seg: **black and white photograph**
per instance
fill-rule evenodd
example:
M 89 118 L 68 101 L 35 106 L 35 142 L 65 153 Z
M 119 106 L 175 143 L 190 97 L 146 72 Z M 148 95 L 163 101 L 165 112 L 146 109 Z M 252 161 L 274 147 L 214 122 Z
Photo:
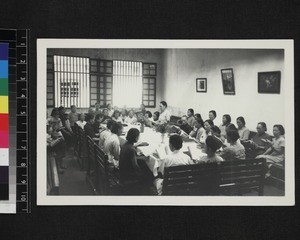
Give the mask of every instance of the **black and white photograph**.
M 281 72 L 279 71 L 274 71 L 272 72 L 259 72 L 258 75 L 258 92 L 261 93 L 275 93 L 279 94 L 280 92 L 280 82 Z
M 205 78 L 197 78 L 196 81 L 196 91 L 199 92 L 207 92 L 207 79 Z
M 293 106 L 293 99 L 287 96 L 293 93 L 292 45 L 290 41 L 273 42 L 261 41 L 228 41 L 194 41 L 150 40 L 146 41 L 120 40 L 38 39 L 38 83 L 38 160 L 37 165 L 38 205 L 85 205 L 89 204 L 106 205 L 292 205 L 294 200 L 294 161 L 293 114 L 286 106 Z M 260 94 L 257 90 L 257 72 L 270 72 L 275 69 L 281 72 L 280 94 Z M 207 77 L 199 79 L 199 73 Z M 207 79 L 209 79 L 209 91 L 207 91 Z

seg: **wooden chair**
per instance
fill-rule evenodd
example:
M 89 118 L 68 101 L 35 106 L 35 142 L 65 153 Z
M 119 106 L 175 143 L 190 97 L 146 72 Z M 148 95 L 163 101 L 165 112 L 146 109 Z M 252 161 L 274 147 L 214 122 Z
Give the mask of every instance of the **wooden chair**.
M 163 184 L 162 195 L 192 195 L 196 196 L 200 195 L 204 195 L 208 196 L 213 195 L 217 195 L 218 193 L 219 180 L 217 163 L 210 163 L 206 164 L 187 165 L 181 166 L 175 166 L 164 169 L 164 180 Z
M 78 150 L 79 154 L 78 158 L 79 164 L 81 169 L 87 169 L 87 140 L 86 135 L 83 129 L 79 127 L 78 129 L 79 141 L 79 148 Z
M 285 167 L 277 164 L 272 164 L 270 168 L 270 174 L 271 174 L 269 178 L 272 185 L 284 191 L 285 189 Z
M 108 157 L 98 145 L 94 145 L 95 153 L 95 185 L 96 193 L 102 195 L 106 195 L 108 192 L 109 185 L 108 178 Z
M 248 160 L 237 160 L 233 161 L 223 162 L 218 166 L 219 170 L 220 178 L 220 195 L 241 195 L 246 192 L 250 190 L 254 190 L 258 191 L 258 195 L 261 196 L 264 194 L 264 184 L 266 169 L 266 163 L 265 159 L 252 159 Z
M 53 153 L 49 153 L 47 157 L 47 194 L 52 195 L 59 195 L 59 179 L 58 174 L 55 157 L 54 157 Z

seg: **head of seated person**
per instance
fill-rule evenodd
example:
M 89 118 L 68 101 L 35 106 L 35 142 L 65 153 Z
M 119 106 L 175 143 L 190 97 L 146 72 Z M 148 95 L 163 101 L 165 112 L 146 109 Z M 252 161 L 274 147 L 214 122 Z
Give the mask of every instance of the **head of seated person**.
M 111 132 L 112 134 L 116 134 L 117 136 L 121 136 L 123 129 L 123 127 L 121 123 L 115 122 L 114 122 L 111 127 Z
M 280 136 L 284 136 L 285 134 L 285 130 L 283 126 L 279 124 L 275 124 L 273 127 L 273 134 L 275 138 L 279 138 Z
M 187 110 L 187 117 L 191 117 L 194 116 L 194 110 L 191 108 Z
M 93 124 L 95 120 L 95 118 L 94 114 L 92 114 L 88 113 L 85 118 L 87 123 Z
M 202 119 L 203 121 L 201 114 L 197 113 L 193 116 L 197 119 Z
M 53 117 L 53 118 L 58 120 L 59 118 L 59 112 L 58 108 L 54 108 L 51 113 L 51 117 Z
M 171 135 L 169 139 L 169 147 L 172 152 L 180 150 L 182 147 L 183 141 L 181 137 L 182 136 L 180 136 L 176 134 L 172 135 Z
M 152 118 L 152 113 L 150 111 L 146 111 L 145 114 L 144 118 L 145 117 L 147 119 Z
M 222 118 L 222 125 L 224 126 L 228 126 L 231 122 L 231 116 L 228 114 L 224 114 Z
M 111 129 L 114 123 L 116 123 L 116 122 L 110 119 L 110 120 L 107 121 L 107 125 L 106 126 L 109 131 L 111 131 Z
M 95 105 L 95 111 L 99 111 L 100 109 L 100 105 L 101 104 L 97 103 Z
M 134 116 L 134 111 L 132 110 L 131 109 L 128 113 L 128 117 L 131 118 L 135 117 Z
M 137 142 L 138 142 L 140 134 L 140 131 L 139 130 L 135 128 L 131 128 L 127 133 L 126 139 L 129 144 L 133 144 Z
M 167 103 L 165 101 L 161 101 L 159 107 L 161 112 L 163 112 L 167 107 Z
M 234 130 L 229 130 L 226 134 L 228 143 L 231 145 L 237 144 L 236 143 L 239 138 L 239 136 L 238 131 Z
M 120 116 L 120 112 L 117 110 L 115 110 L 113 114 L 113 118 L 118 119 Z
M 226 134 L 228 131 L 235 130 L 233 131 L 238 131 L 238 130 L 234 124 L 231 123 L 229 124 L 228 125 L 225 130 L 226 130 Z
M 199 129 L 204 127 L 204 123 L 202 119 L 203 118 L 196 118 L 196 121 L 194 127 L 195 129 Z
M 71 109 L 70 107 L 72 113 L 76 113 L 77 109 L 75 105 L 71 105 Z
M 211 132 L 211 127 L 215 126 L 214 125 L 213 121 L 209 119 L 205 121 L 204 124 L 204 128 L 206 132 L 207 133 Z
M 217 116 L 217 114 L 215 110 L 211 110 L 210 112 L 209 110 L 209 118 L 212 122 Z
M 95 117 L 95 121 L 101 123 L 104 117 L 105 116 L 101 113 L 98 113 Z
M 267 127 L 265 122 L 260 122 L 257 124 L 256 131 L 257 129 L 257 134 L 261 136 L 262 135 L 267 131 Z
M 82 122 L 85 121 L 85 114 L 84 113 L 80 113 L 78 117 L 78 120 Z
M 88 110 L 88 114 L 94 114 L 95 112 L 93 108 L 94 107 L 90 107 Z
M 216 152 L 222 145 L 220 141 L 220 140 L 213 136 L 208 136 L 206 139 L 206 141 L 205 150 L 208 156 L 213 156 Z
M 123 117 L 123 118 L 127 116 L 127 114 L 128 114 L 126 109 L 122 109 L 120 113 L 121 117 Z
M 161 114 L 157 111 L 153 113 L 153 121 L 158 121 L 160 115 Z
M 221 136 L 221 132 L 219 128 L 220 127 L 214 126 L 211 127 L 211 132 L 212 136 L 216 136 L 214 137 L 220 138 Z
M 188 125 L 187 118 L 186 114 L 185 116 L 184 114 L 181 118 L 181 124 L 184 125 Z
M 236 121 L 238 128 L 239 129 L 241 129 L 245 127 L 246 123 L 244 117 L 240 116 L 241 117 L 238 117 Z

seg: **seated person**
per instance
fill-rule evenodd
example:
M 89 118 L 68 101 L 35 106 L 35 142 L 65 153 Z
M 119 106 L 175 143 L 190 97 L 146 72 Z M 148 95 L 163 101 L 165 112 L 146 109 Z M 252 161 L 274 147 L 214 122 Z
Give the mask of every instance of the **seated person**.
M 226 115 L 223 115 L 222 119 L 222 123 L 219 127 L 219 128 L 221 132 L 220 137 L 222 140 L 223 142 L 225 139 L 226 134 L 226 130 L 227 126 L 231 123 L 231 116 L 228 114 L 224 114 Z
M 255 156 L 263 154 L 268 149 L 270 144 L 267 142 L 269 141 L 273 140 L 272 139 L 270 135 L 266 133 L 267 129 L 265 122 L 259 122 L 257 125 L 257 134 L 250 140 L 245 142 L 246 145 L 248 141 L 249 145 L 250 143 L 249 150 L 251 151 L 251 155 L 255 157 Z
M 204 124 L 204 128 L 205 130 L 200 137 L 200 138 L 199 142 L 204 145 L 206 140 L 207 136 L 211 135 L 211 127 L 215 126 L 214 125 L 212 120 L 209 119 L 205 121 Z
M 212 126 L 214 127 L 211 127 L 211 132 L 212 136 L 213 136 L 219 141 L 221 146 L 220 147 L 220 148 L 226 145 L 223 144 L 223 142 L 221 138 L 220 139 L 221 133 L 220 129 L 216 126 Z
M 194 126 L 193 130 L 191 131 L 189 135 L 190 137 L 194 137 L 197 141 L 200 141 L 200 138 L 202 134 L 205 130 L 204 127 L 204 123 L 202 119 L 203 118 L 197 118 L 195 123 Z
M 224 161 L 223 158 L 217 155 L 216 156 L 216 151 L 221 148 L 222 144 L 220 141 L 220 140 L 213 136 L 208 136 L 206 139 L 205 151 L 207 154 L 207 156 L 205 156 L 201 157 L 199 162 L 205 162 L 209 163 L 214 162 L 220 162 Z
M 117 167 L 118 164 L 120 152 L 120 143 L 119 136 L 121 136 L 123 129 L 122 125 L 119 123 L 114 122 L 111 128 L 111 135 L 105 140 L 104 145 L 104 152 L 108 154 L 110 158 L 110 162 L 114 162 L 114 163 Z M 111 160 L 116 160 L 114 161 Z
M 245 127 L 245 121 L 243 117 L 238 117 L 237 120 L 238 132 L 240 137 L 240 141 L 242 142 L 250 139 L 249 138 L 250 133 L 249 129 Z
M 140 133 L 138 129 L 132 128 L 128 131 L 126 138 L 127 142 L 126 143 L 122 145 L 120 153 L 119 161 L 119 165 L 120 175 L 121 181 L 139 180 L 140 182 L 143 178 L 143 173 L 137 162 L 137 152 L 134 146 L 134 143 L 138 142 L 140 135 Z
M 212 122 L 213 121 L 216 119 L 217 115 L 216 111 L 214 110 L 210 110 L 209 113 L 209 118 Z
M 100 109 L 100 104 L 98 103 L 95 104 L 95 108 L 94 112 L 95 116 L 100 113 L 102 113 Z
M 69 114 L 69 119 L 71 128 L 73 128 L 76 122 L 79 118 L 77 111 L 77 109 L 75 105 L 71 105 L 71 112 Z
M 125 123 L 124 121 L 125 124 L 133 125 L 137 123 L 137 119 L 134 115 L 133 109 L 132 111 L 131 109 L 128 113 L 128 115 L 125 119 Z
M 146 115 L 146 109 L 144 104 L 141 104 L 140 107 L 140 111 L 144 117 L 145 113 Z
M 91 106 L 88 110 L 88 114 L 91 114 L 95 116 L 95 112 L 93 107 Z
M 197 113 L 194 115 L 195 119 L 202 119 L 203 121 L 201 114 Z
M 120 117 L 120 112 L 117 110 L 115 110 L 112 116 L 112 120 L 116 122 L 123 123 L 123 120 L 121 116 Z
M 110 103 L 108 103 L 106 107 L 106 108 L 108 112 L 108 116 L 111 117 L 112 117 L 112 116 L 114 112 L 114 110 L 112 108 L 112 104 Z
M 153 118 L 152 125 L 156 125 L 158 122 L 160 114 L 157 110 L 156 112 L 153 113 Z
M 188 108 L 187 115 L 187 123 L 193 128 L 196 122 L 196 118 L 194 116 L 194 111 L 191 107 L 189 110 Z
M 239 139 L 239 135 L 237 131 L 235 130 L 229 130 L 227 133 L 227 140 L 229 144 L 229 146 L 225 147 L 224 150 L 219 153 L 219 157 L 220 155 L 224 160 L 229 161 L 237 159 L 245 159 L 246 155 L 244 146 L 239 142 L 237 140 Z
M 187 120 L 187 116 L 185 114 L 183 117 L 182 115 L 180 129 L 184 131 L 185 133 L 189 135 L 192 130 L 192 127 L 188 124 Z
M 126 109 L 122 109 L 120 115 L 120 116 L 122 119 L 122 123 L 125 123 L 125 120 L 128 115 L 127 110 Z
M 144 121 L 146 126 L 151 127 L 152 127 L 152 121 L 153 123 L 152 114 L 150 111 L 146 111 L 144 117 Z
M 93 124 L 94 124 L 95 120 L 95 116 L 92 114 L 87 114 L 86 117 L 86 123 L 84 127 L 84 130 L 87 136 L 89 136 L 94 140 L 98 140 L 98 139 L 99 134 L 97 130 L 97 133 L 95 132 Z
M 169 110 L 167 108 L 167 103 L 165 101 L 161 101 L 159 107 L 161 112 L 160 113 L 158 121 L 161 124 L 166 123 L 170 121 L 171 114 Z
M 109 116 L 109 114 L 108 109 L 106 108 L 105 107 L 102 111 L 104 117 L 103 122 L 107 121 L 108 120 L 112 118 Z
M 185 165 L 189 165 L 194 163 L 193 162 L 189 156 L 184 153 L 180 150 L 182 147 L 183 141 L 182 139 L 179 135 L 175 134 L 170 136 L 169 141 L 169 147 L 172 153 L 168 154 L 160 166 L 158 170 L 159 175 L 157 176 L 163 176 L 165 168 L 173 166 Z M 154 185 L 156 186 L 158 194 L 161 195 L 162 191 L 162 189 L 163 179 L 159 178 L 154 181 Z
M 136 116 L 138 124 L 139 123 L 144 123 L 144 116 L 142 112 L 136 112 Z
M 84 129 L 84 127 L 86 123 L 85 118 L 85 114 L 84 113 L 80 113 L 79 115 L 79 119 L 76 123 L 77 125 L 83 129 Z
M 94 129 L 95 133 L 99 132 L 100 125 L 103 121 L 104 117 L 102 113 L 100 113 L 95 116 L 95 120 L 93 124 Z
M 110 138 L 111 132 L 111 128 L 112 126 L 115 122 L 112 120 L 108 120 L 107 124 L 105 129 L 101 129 L 99 132 L 99 147 L 102 148 L 104 147 L 104 143 L 109 136 Z
M 265 158 L 269 166 L 274 163 L 279 165 L 284 166 L 285 154 L 285 136 L 284 138 L 285 131 L 284 127 L 281 125 L 277 124 L 273 126 L 273 132 L 274 138 L 272 142 L 271 142 L 267 140 L 270 145 L 272 145 L 261 155 L 259 155 L 255 158 Z

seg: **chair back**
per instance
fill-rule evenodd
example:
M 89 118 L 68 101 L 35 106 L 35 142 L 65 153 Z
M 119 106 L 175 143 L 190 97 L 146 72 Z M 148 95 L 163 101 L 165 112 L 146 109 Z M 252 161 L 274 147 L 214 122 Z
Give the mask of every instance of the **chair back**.
M 96 145 L 93 139 L 89 136 L 87 136 L 87 151 L 88 155 L 87 162 L 87 174 L 89 175 L 92 169 L 93 171 L 95 164 L 95 150 L 94 145 Z
M 101 195 L 104 195 L 108 193 L 109 182 L 108 181 L 108 157 L 100 147 L 96 144 L 94 145 L 95 153 L 95 184 L 96 192 Z
M 222 162 L 219 167 L 220 175 L 220 194 L 225 195 L 242 195 L 245 191 L 249 190 L 253 190 L 253 189 L 258 191 L 258 195 L 263 196 L 266 164 L 266 159 L 250 159 L 248 160 L 239 160 Z
M 163 186 L 162 193 L 164 195 L 196 195 L 194 196 L 204 195 L 208 196 L 213 195 L 217 195 L 218 191 L 219 182 L 218 171 L 217 163 L 208 163 L 206 164 L 198 164 L 192 165 L 176 166 L 170 167 L 165 169 Z

